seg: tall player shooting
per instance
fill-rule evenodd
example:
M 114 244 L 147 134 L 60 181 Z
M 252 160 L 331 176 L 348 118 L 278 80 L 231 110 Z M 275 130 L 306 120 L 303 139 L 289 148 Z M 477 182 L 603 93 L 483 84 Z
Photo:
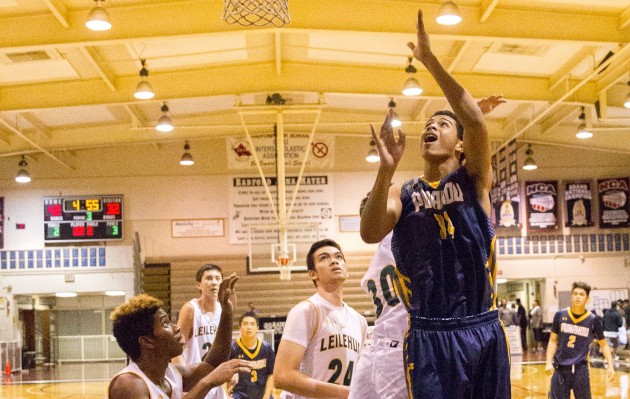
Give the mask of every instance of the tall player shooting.
M 313 244 L 307 255 L 307 264 L 308 272 L 316 287 L 316 294 L 296 305 L 288 314 L 277 356 L 274 372 L 275 387 L 294 393 L 293 399 L 313 398 L 334 399 L 347 399 L 354 368 L 367 334 L 367 323 L 364 317 L 343 302 L 343 286 L 348 274 L 344 256 L 338 244 L 334 240 L 324 239 Z
M 417 22 L 417 45 L 409 43 L 415 57 L 423 63 L 439 85 L 454 112 L 440 110 L 430 118 L 421 137 L 421 154 L 424 159 L 424 176 L 398 185 L 389 186 L 405 148 L 405 137 L 401 130 L 397 141 L 389 122 L 394 114 L 390 111 L 378 135 L 372 127 L 372 135 L 381 159 L 377 176 L 361 220 L 361 237 L 368 243 L 378 243 L 393 228 L 392 250 L 406 290 L 402 297 L 408 299 L 410 327 L 404 348 L 407 380 L 410 388 L 410 397 L 438 399 L 479 398 L 510 399 L 509 355 L 506 337 L 495 309 L 495 233 L 489 216 L 491 207 L 489 197 L 491 182 L 490 148 L 487 129 L 482 112 L 469 93 L 448 74 L 431 50 L 420 10 Z M 467 162 L 462 162 L 465 149 Z
M 559 311 L 555 314 L 546 354 L 546 372 L 553 375 L 549 395 L 550 399 L 570 399 L 570 391 L 573 390 L 576 399 L 591 399 L 589 371 L 587 358 L 591 342 L 596 339 L 607 362 L 607 376 L 609 381 L 613 380 L 615 374 L 612 354 L 604 336 L 603 326 L 599 318 L 585 308 L 589 298 L 591 286 L 584 282 L 573 282 L 571 296 L 571 307 Z

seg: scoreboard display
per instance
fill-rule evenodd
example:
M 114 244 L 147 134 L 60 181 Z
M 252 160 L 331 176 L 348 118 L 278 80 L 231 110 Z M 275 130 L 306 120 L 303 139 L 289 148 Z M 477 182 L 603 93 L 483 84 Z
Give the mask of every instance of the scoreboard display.
M 122 223 L 123 195 L 96 195 L 88 196 L 44 197 L 44 242 L 53 242 L 100 241 L 107 240 L 121 240 L 123 236 Z

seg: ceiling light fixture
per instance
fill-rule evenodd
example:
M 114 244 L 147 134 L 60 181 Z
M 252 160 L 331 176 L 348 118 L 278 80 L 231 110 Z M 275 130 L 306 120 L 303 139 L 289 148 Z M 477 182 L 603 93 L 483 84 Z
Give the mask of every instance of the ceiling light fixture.
M 120 296 L 125 296 L 125 292 L 124 291 L 116 290 L 111 290 L 109 291 L 105 291 L 105 295 L 108 296 L 113 296 L 111 297 Z
M 624 103 L 624 107 L 630 109 L 630 90 L 629 90 Z M 627 83 L 627 84 L 630 88 L 630 79 Z
M 146 67 L 146 59 L 141 59 L 141 63 L 142 67 L 139 73 L 141 80 L 138 84 L 134 96 L 135 98 L 144 100 L 145 99 L 152 99 L 155 95 L 153 89 L 150 83 L 145 79 L 148 77 L 149 73 Z
M 28 183 L 32 180 L 27 170 L 25 169 L 28 165 L 28 164 L 24 155 L 22 155 L 22 157 L 18 164 L 20 168 L 15 178 L 15 181 L 19 183 Z
M 409 74 L 409 76 L 405 83 L 402 91 L 403 95 L 408 96 L 418 96 L 422 94 L 423 90 L 420 86 L 419 81 L 413 76 L 418 70 L 412 65 L 413 57 L 408 57 L 408 64 L 406 68 L 405 67 L 405 72 Z
M 96 2 L 96 6 L 92 9 L 88 15 L 88 19 L 84 25 L 89 29 L 95 31 L 101 31 L 110 30 L 112 27 L 109 16 L 107 12 L 100 4 L 105 0 L 93 0 Z
M 181 158 L 179 164 L 185 166 L 190 166 L 194 164 L 194 161 L 192 156 L 190 153 L 190 146 L 187 140 L 184 147 L 184 153 Z
M 580 139 L 588 139 L 592 137 L 593 137 L 593 133 L 589 130 L 588 131 L 586 124 L 585 109 L 582 105 L 581 110 L 581 112 L 579 116 L 580 124 L 578 128 L 578 130 L 576 134 L 576 137 Z
M 56 295 L 54 296 L 61 298 L 69 298 L 76 297 L 78 293 L 74 292 L 58 292 L 54 294 Z
M 388 103 L 388 107 L 393 110 L 394 110 L 393 115 L 393 117 L 390 122 L 392 128 L 396 128 L 401 126 L 403 124 L 402 123 L 398 115 L 395 111 L 396 105 L 396 103 L 393 98 L 390 98 L 390 102 Z
M 162 116 L 160 117 L 156 126 L 156 130 L 166 133 L 173 131 L 174 127 L 171 119 L 168 114 L 169 110 L 168 106 L 165 101 L 161 107 Z
M 372 139 L 370 142 L 370 149 L 367 154 L 366 157 L 366 161 L 370 163 L 375 163 L 380 161 L 380 157 L 376 149 L 375 145 L 375 141 Z
M 459 24 L 462 20 L 457 5 L 452 1 L 446 1 L 442 5 L 436 18 L 437 23 L 443 25 L 454 25 Z
M 527 155 L 527 157 L 523 165 L 523 169 L 526 170 L 533 170 L 537 169 L 537 166 L 532 156 L 533 156 L 533 151 L 531 148 L 531 144 L 528 144 L 528 147 L 526 151 L 525 150 L 525 155 Z

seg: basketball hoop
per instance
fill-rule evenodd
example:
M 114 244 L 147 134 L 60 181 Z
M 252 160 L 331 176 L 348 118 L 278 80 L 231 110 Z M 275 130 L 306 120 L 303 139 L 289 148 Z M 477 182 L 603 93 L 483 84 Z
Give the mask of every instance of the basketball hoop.
M 288 257 L 280 257 L 274 260 L 279 267 L 280 271 L 280 280 L 284 281 L 288 281 L 291 280 L 291 267 L 293 263 L 292 259 Z
M 288 0 L 223 0 L 224 7 L 222 19 L 229 24 L 237 23 L 244 26 L 263 26 L 271 24 L 279 28 L 290 22 L 290 17 L 288 11 Z

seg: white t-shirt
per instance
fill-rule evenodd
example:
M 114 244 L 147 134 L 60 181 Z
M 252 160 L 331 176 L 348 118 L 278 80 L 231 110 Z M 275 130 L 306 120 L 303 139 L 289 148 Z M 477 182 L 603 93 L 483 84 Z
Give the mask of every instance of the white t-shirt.
M 215 339 L 221 316 L 222 308 L 219 302 L 216 303 L 214 312 L 203 313 L 197 298 L 189 301 L 193 308 L 193 322 L 192 337 L 187 341 L 182 354 L 182 358 L 187 366 L 188 365 L 202 362 L 203 357 L 209 349 Z M 206 396 L 206 399 L 226 399 L 227 395 L 222 387 L 221 386 L 213 388 Z
M 299 303 L 289 312 L 281 340 L 291 341 L 305 348 L 304 356 L 300 365 L 300 371 L 304 374 L 317 380 L 349 386 L 353 369 L 359 357 L 360 352 L 366 339 L 367 325 L 365 318 L 345 303 L 341 306 L 333 305 L 317 293 L 307 300 Z M 303 399 L 303 396 L 294 395 L 294 399 Z
M 120 371 L 116 376 L 127 373 L 135 374 L 144 380 L 149 390 L 151 399 L 169 399 L 169 397 L 161 388 L 156 385 L 143 373 L 135 362 L 131 361 L 130 362 L 127 367 Z M 171 387 L 171 394 L 170 399 L 181 399 L 183 395 L 183 386 L 182 377 L 178 371 L 170 362 L 165 373 L 165 378 Z
M 371 338 L 389 339 L 399 341 L 402 349 L 402 342 L 408 327 L 408 313 L 397 293 L 395 286 L 395 281 L 397 277 L 394 258 L 391 249 L 392 232 L 390 232 L 379 244 L 368 269 L 361 281 L 361 286 L 366 293 L 371 296 L 377 317 L 372 331 Z

